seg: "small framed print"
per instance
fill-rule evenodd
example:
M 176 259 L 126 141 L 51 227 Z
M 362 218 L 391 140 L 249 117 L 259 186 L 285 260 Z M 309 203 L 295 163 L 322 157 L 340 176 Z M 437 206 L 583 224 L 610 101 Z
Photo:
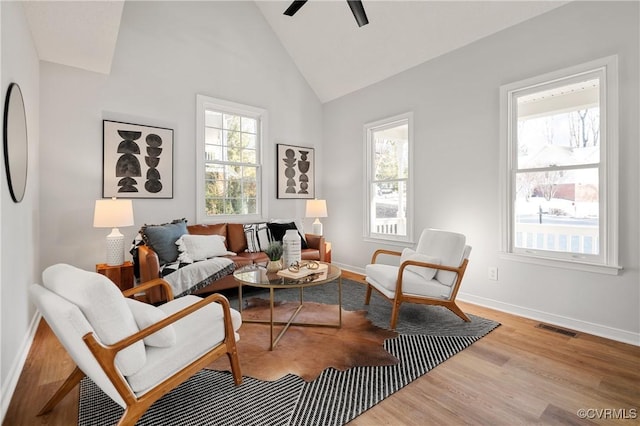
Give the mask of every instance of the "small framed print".
M 314 149 L 305 147 L 277 144 L 277 198 L 286 199 L 311 199 L 315 198 L 315 178 Z
M 132 198 L 173 198 L 173 129 L 103 120 L 103 197 Z

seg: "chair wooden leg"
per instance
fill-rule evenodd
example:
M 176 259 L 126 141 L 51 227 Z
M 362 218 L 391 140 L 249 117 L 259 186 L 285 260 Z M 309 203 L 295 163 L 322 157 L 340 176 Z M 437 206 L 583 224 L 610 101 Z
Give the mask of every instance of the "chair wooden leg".
M 242 375 L 237 352 L 234 347 L 234 350 L 226 353 L 229 359 L 234 380 L 235 385 L 240 385 L 242 382 Z
M 397 322 L 401 301 L 399 300 L 392 300 L 392 309 L 390 326 L 391 330 L 395 330 Z
M 367 283 L 367 287 L 366 291 L 364 304 L 367 305 L 369 305 L 372 291 L 372 289 L 371 285 Z
M 76 366 L 75 368 L 56 392 L 45 405 L 37 415 L 40 416 L 49 413 L 80 381 L 86 375 Z
M 446 307 L 466 322 L 471 322 L 470 318 L 459 308 L 455 302 L 451 302 L 451 303 L 446 305 Z

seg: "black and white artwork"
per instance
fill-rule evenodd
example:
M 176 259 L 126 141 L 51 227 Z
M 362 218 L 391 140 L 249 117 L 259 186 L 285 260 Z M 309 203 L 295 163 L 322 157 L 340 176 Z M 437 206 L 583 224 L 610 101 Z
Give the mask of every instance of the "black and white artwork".
M 277 144 L 277 197 L 285 199 L 311 199 L 315 198 L 315 188 L 314 175 L 315 171 L 314 158 L 314 149 L 310 148 L 290 145 Z
M 132 198 L 173 198 L 173 130 L 171 129 L 103 120 L 103 197 Z

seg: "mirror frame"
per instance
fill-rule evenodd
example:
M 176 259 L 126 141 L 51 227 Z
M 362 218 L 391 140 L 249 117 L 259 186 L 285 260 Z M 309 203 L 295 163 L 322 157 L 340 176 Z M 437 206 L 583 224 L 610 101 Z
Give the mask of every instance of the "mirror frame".
M 26 115 L 23 97 L 20 87 L 17 83 L 11 83 L 8 89 L 5 102 L 3 134 L 4 144 L 4 159 L 8 185 L 11 196 L 14 202 L 18 203 L 22 201 L 26 190 L 28 162 L 28 144 Z

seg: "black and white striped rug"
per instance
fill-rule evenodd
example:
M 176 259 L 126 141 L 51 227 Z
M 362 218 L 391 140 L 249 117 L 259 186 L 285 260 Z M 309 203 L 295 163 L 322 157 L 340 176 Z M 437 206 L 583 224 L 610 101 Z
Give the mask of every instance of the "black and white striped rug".
M 355 367 L 343 372 L 328 368 L 315 381 L 307 382 L 296 376 L 290 375 L 270 383 L 244 376 L 242 385 L 235 387 L 230 372 L 203 370 L 155 403 L 136 424 L 146 426 L 193 425 L 343 425 L 481 338 L 500 324 L 474 315 L 471 323 L 464 323 L 444 308 L 410 305 L 409 316 L 404 323 L 411 330 L 403 331 L 399 328 L 400 335 L 384 342 L 385 349 L 401 361 L 393 366 Z M 122 408 L 105 395 L 90 379 L 84 378 L 80 386 L 79 426 L 116 424 L 123 412 Z M 423 320 L 424 314 L 432 321 L 440 321 L 441 330 L 447 330 L 446 335 L 435 334 Z M 423 334 L 419 334 L 421 326 L 408 324 L 418 320 L 424 325 Z M 384 304 L 378 306 L 374 298 L 371 309 L 384 309 Z M 349 282 L 345 280 L 343 288 L 350 292 Z

